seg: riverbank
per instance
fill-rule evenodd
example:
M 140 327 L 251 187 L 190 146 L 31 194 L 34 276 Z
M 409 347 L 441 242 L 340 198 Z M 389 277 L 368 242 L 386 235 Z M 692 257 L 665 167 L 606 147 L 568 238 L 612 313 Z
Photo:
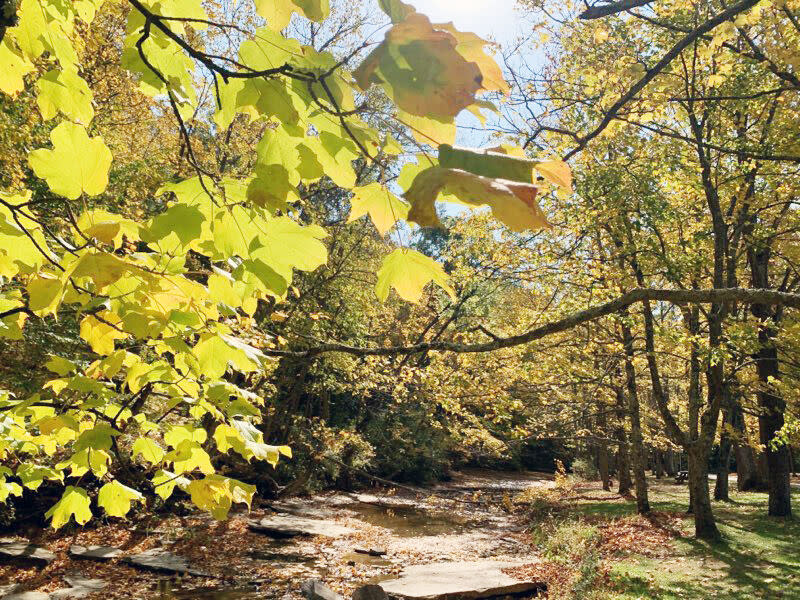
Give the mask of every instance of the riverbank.
M 226 522 L 217 522 L 202 514 L 165 517 L 146 515 L 126 521 L 115 520 L 81 528 L 27 531 L 25 539 L 53 556 L 46 564 L 26 564 L 25 560 L 0 565 L 0 586 L 18 585 L 16 592 L 39 592 L 28 600 L 45 600 L 54 591 L 68 589 L 78 575 L 103 587 L 86 593 L 88 598 L 166 598 L 230 600 L 263 598 L 298 599 L 303 580 L 318 579 L 348 599 L 359 585 L 391 581 L 413 566 L 486 560 L 516 565 L 508 574 L 549 584 L 552 597 L 606 600 L 644 598 L 672 599 L 710 597 L 719 599 L 760 598 L 800 598 L 800 525 L 769 519 L 764 515 L 765 495 L 732 493 L 733 502 L 714 504 L 725 540 L 713 547 L 691 539 L 691 519 L 686 516 L 687 488 L 669 480 L 651 481 L 652 516 L 635 516 L 635 501 L 601 489 L 597 483 L 560 479 L 542 473 L 509 473 L 475 470 L 457 474 L 452 481 L 416 493 L 407 489 L 373 489 L 366 493 L 330 493 L 273 503 L 261 502 L 250 512 L 237 512 Z M 178 574 L 152 571 L 129 563 L 136 556 L 179 557 Z M 75 546 L 112 548 L 119 551 L 105 560 L 72 557 Z M 300 535 L 310 523 L 312 535 Z M 180 569 L 194 571 L 195 575 L 183 576 Z

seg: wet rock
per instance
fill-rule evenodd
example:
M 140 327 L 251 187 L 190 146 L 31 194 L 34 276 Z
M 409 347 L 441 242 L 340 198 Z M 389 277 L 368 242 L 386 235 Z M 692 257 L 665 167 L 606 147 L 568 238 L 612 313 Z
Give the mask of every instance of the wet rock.
M 388 552 L 382 548 L 373 548 L 357 547 L 353 549 L 355 553 L 369 555 L 369 556 L 378 557 L 384 556 Z
M 56 555 L 42 547 L 34 545 L 27 541 L 7 541 L 0 543 L 0 559 L 24 561 L 34 563 L 40 566 L 45 566 L 56 559 Z
M 70 575 L 64 577 L 65 581 L 72 587 L 58 590 L 50 594 L 50 600 L 58 600 L 70 598 L 76 598 L 74 599 L 84 598 L 106 587 L 106 582 L 98 579 L 91 579 L 78 575 Z
M 306 580 L 301 585 L 301 592 L 307 600 L 342 600 L 341 596 L 334 592 L 319 580 Z
M 85 559 L 101 561 L 107 561 L 118 557 L 123 554 L 122 550 L 114 547 L 106 546 L 90 546 L 86 547 L 78 545 L 72 545 L 69 550 L 70 557 L 80 559 Z
M 543 582 L 519 580 L 503 573 L 502 569 L 519 566 L 520 563 L 486 560 L 487 561 L 452 562 L 410 566 L 406 568 L 400 578 L 382 582 L 381 587 L 390 596 L 410 600 L 474 600 L 483 598 L 528 592 L 544 588 Z
M 249 528 L 258 533 L 262 533 L 274 538 L 285 538 L 301 536 L 321 536 L 334 538 L 348 535 L 354 533 L 353 529 L 328 521 L 287 514 L 278 514 L 256 521 L 249 521 Z
M 369 584 L 356 589 L 353 593 L 352 600 L 388 600 L 388 595 L 380 585 Z
M 122 561 L 133 566 L 154 571 L 172 574 L 186 574 L 203 577 L 209 577 L 208 573 L 191 567 L 187 559 L 183 557 L 167 552 L 158 549 L 154 549 L 124 558 Z

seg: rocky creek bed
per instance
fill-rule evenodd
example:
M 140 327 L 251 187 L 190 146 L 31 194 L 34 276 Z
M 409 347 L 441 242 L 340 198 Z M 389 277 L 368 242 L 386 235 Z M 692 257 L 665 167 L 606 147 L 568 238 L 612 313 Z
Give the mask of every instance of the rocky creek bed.
M 357 600 L 381 600 L 376 591 L 383 589 L 393 597 L 423 600 L 463 600 L 510 595 L 532 597 L 543 585 L 510 575 L 518 566 L 537 562 L 534 546 L 522 525 L 500 508 L 501 497 L 533 485 L 551 485 L 546 476 L 471 471 L 425 493 L 377 491 L 367 494 L 330 493 L 261 505 L 248 513 L 236 513 L 226 522 L 216 522 L 202 514 L 166 518 L 146 517 L 94 527 L 38 531 L 26 537 L 0 539 L 0 597 L 9 600 L 54 600 L 58 598 L 166 598 L 231 600 L 265 598 L 327 600 L 351 597 L 356 590 Z

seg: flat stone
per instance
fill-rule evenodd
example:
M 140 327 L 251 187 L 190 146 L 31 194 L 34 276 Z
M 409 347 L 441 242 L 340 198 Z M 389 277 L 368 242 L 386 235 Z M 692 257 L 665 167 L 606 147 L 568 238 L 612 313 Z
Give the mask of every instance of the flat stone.
M 84 598 L 106 587 L 106 582 L 98 579 L 90 579 L 80 575 L 73 574 L 64 577 L 65 581 L 72 587 L 56 590 L 50 594 L 51 600 L 57 600 L 71 598 Z
M 44 592 L 30 591 L 24 592 L 19 592 L 11 594 L 12 595 L 3 596 L 1 600 L 49 600 L 50 594 Z
M 383 548 L 376 548 L 354 547 L 354 552 L 359 554 L 363 554 L 375 557 L 379 557 L 384 556 L 388 552 Z
M 319 580 L 307 580 L 301 583 L 301 592 L 307 600 L 342 600 L 341 596 L 334 592 Z
M 357 588 L 352 595 L 352 600 L 388 600 L 388 595 L 380 585 L 370 584 Z
M 86 547 L 78 545 L 71 545 L 69 551 L 69 555 L 73 558 L 105 561 L 113 559 L 122 555 L 123 551 L 117 548 L 108 546 L 90 546 Z
M 20 590 L 22 584 L 12 583 L 10 584 L 0 585 L 0 599 L 4 599 L 7 596 Z
M 249 528 L 258 533 L 262 533 L 274 538 L 287 538 L 301 536 L 321 536 L 333 538 L 344 536 L 355 533 L 353 529 L 339 525 L 330 521 L 287 514 L 278 514 L 256 521 L 249 521 Z
M 482 561 L 437 563 L 424 565 L 416 565 L 405 568 L 401 577 L 395 580 L 385 581 L 380 584 L 384 591 L 391 596 L 409 600 L 473 600 L 495 596 L 523 593 L 545 588 L 542 582 L 520 580 L 503 573 L 501 569 L 516 567 L 523 563 L 488 560 Z
M 122 562 L 137 567 L 154 571 L 173 574 L 186 574 L 203 577 L 210 576 L 205 572 L 191 567 L 187 559 L 183 557 L 158 549 L 154 549 L 124 558 Z
M 16 560 L 32 562 L 44 566 L 55 560 L 56 555 L 42 547 L 34 545 L 27 541 L 11 541 L 0 543 L 0 558 L 7 560 Z

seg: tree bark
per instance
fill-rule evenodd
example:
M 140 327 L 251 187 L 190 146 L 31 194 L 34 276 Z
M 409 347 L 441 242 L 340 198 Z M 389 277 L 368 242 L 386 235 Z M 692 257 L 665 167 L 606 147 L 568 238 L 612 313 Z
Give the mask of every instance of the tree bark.
M 625 366 L 626 382 L 629 416 L 631 424 L 631 462 L 633 469 L 636 492 L 638 514 L 645 514 L 650 512 L 647 483 L 643 438 L 641 426 L 640 405 L 637 390 L 635 367 L 633 363 L 634 353 L 634 339 L 629 326 L 623 320 L 622 327 L 623 340 L 625 351 Z M 627 312 L 623 314 L 623 318 L 628 318 Z
M 599 474 L 602 482 L 603 490 L 607 491 L 611 491 L 611 482 L 609 464 L 609 455 L 608 444 L 604 441 L 598 443 L 596 447 L 597 453 L 597 462 Z M 607 423 L 606 410 L 605 405 L 601 403 L 598 406 L 598 412 L 597 421 L 598 429 L 602 432 L 606 432 Z
M 712 510 L 708 481 L 708 451 L 702 444 L 694 443 L 688 448 L 688 463 L 690 498 L 690 508 L 694 518 L 696 538 L 713 541 L 720 539 L 720 534 L 715 522 Z
M 756 303 L 751 306 L 751 312 L 759 321 L 759 349 L 756 355 L 756 367 L 760 384 L 757 393 L 758 403 L 761 410 L 759 417 L 760 442 L 765 448 L 767 468 L 768 499 L 768 515 L 779 517 L 791 517 L 790 455 L 787 446 L 783 444 L 777 445 L 773 444 L 777 434 L 784 426 L 785 401 L 777 389 L 775 384 L 781 379 L 778 354 L 775 344 L 777 326 L 781 319 L 782 311 L 768 305 Z M 769 277 L 770 247 L 751 248 L 748 254 L 753 284 L 766 288 L 770 287 Z
M 729 405 L 723 411 L 723 423 L 720 437 L 719 450 L 719 462 L 717 472 L 717 478 L 714 491 L 714 499 L 718 501 L 729 501 L 729 485 L 730 463 L 732 444 L 730 432 L 732 415 Z
M 759 405 L 763 412 L 759 417 L 760 442 L 765 448 L 767 470 L 768 502 L 768 515 L 779 517 L 791 517 L 791 493 L 790 474 L 791 470 L 789 449 L 785 444 L 776 445 L 772 443 L 784 424 L 785 402 L 774 389 L 773 382 L 780 377 L 778 365 L 777 352 L 774 346 L 762 346 L 758 354 L 757 369 L 761 386 L 758 392 Z
M 619 442 L 618 447 L 617 460 L 618 480 L 618 494 L 625 496 L 629 495 L 633 484 L 631 479 L 628 441 L 625 426 L 625 416 L 627 412 L 624 392 L 619 387 L 616 391 L 617 406 L 619 410 L 617 415 L 618 421 L 618 426 L 616 430 L 616 437 Z
M 736 436 L 735 450 L 737 471 L 737 490 L 741 492 L 748 491 L 766 491 L 766 483 L 762 478 L 752 446 L 748 442 L 748 435 L 742 407 L 738 399 L 732 398 L 732 423 Z

